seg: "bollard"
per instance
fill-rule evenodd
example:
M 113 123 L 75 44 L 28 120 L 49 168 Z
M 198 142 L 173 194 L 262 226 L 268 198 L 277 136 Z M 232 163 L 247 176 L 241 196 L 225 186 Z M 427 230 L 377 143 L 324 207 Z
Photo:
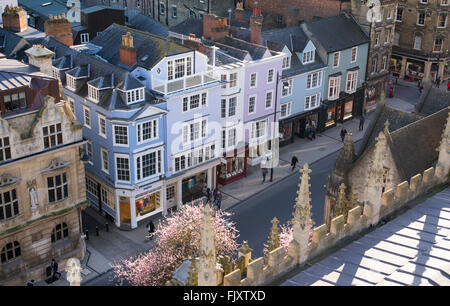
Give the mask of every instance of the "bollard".
M 105 231 L 108 232 L 109 232 L 109 224 L 107 223 L 105 223 Z
M 97 225 L 95 229 L 96 233 L 96 236 L 99 236 L 99 230 Z
M 89 233 L 87 229 L 85 231 L 86 238 L 84 239 L 89 240 Z

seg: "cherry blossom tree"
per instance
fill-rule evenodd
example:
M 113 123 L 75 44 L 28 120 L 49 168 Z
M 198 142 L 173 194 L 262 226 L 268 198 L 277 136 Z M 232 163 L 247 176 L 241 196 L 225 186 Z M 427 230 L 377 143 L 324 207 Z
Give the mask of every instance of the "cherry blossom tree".
M 130 258 L 121 259 L 113 265 L 115 277 L 122 283 L 126 281 L 132 285 L 139 286 L 157 286 L 164 285 L 167 281 L 171 279 L 174 272 L 188 257 L 199 253 L 200 241 L 200 231 L 202 224 L 203 212 L 204 204 L 191 204 L 184 205 L 174 213 L 164 218 L 159 224 L 153 234 L 156 242 L 155 246 L 147 252 Z M 228 220 L 232 213 L 218 210 L 213 217 L 213 224 L 215 237 L 216 255 L 234 255 L 238 248 L 236 240 L 239 235 L 234 223 Z

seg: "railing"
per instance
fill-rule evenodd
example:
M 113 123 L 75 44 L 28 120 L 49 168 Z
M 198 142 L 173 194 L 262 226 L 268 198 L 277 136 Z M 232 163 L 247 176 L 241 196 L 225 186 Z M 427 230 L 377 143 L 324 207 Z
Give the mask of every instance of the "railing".
M 174 93 L 199 86 L 201 86 L 219 81 L 219 78 L 217 73 L 213 71 L 206 71 L 208 72 L 203 72 L 177 79 L 168 81 L 159 79 L 152 76 L 152 89 L 157 92 L 161 93 L 165 95 Z

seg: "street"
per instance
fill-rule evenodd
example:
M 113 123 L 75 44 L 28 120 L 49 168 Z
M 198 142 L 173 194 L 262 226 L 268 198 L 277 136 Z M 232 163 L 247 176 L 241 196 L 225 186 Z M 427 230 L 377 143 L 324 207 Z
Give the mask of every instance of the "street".
M 270 221 L 276 216 L 281 224 L 285 224 L 291 219 L 301 175 L 298 171 L 300 165 L 297 164 L 296 173 L 282 180 L 259 193 L 240 203 L 230 209 L 233 214 L 231 220 L 235 222 L 240 234 L 237 242 L 241 243 L 245 240 L 249 241 L 249 246 L 253 249 L 252 258 L 257 258 L 263 255 L 263 247 L 267 240 L 271 225 Z M 310 175 L 311 193 L 312 216 L 316 226 L 322 224 L 323 220 L 326 178 L 331 172 L 339 152 L 338 151 L 310 165 L 312 171 Z M 111 270 L 82 285 L 87 286 L 114 286 L 120 284 L 115 280 L 113 280 L 113 271 Z M 358 149 L 359 141 L 355 145 L 355 149 Z

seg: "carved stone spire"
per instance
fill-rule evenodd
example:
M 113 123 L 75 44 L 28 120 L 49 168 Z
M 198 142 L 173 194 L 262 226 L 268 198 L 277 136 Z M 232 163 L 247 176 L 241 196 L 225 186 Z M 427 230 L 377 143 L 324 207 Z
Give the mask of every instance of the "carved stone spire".
M 368 173 L 368 177 L 366 189 L 366 205 L 364 209 L 364 214 L 370 219 L 372 224 L 374 224 L 378 222 L 381 203 L 382 188 L 383 180 L 384 168 L 383 163 L 387 144 L 386 139 L 384 132 L 380 132 L 378 137 L 376 139 L 375 149 L 374 149 L 370 166 Z
M 436 168 L 436 175 L 439 180 L 443 181 L 447 180 L 450 168 L 450 112 L 449 112 L 446 125 L 442 133 L 440 146 L 436 149 L 439 153 L 438 162 Z M 450 110 L 450 107 L 447 109 Z
M 307 163 L 305 163 L 303 167 L 304 168 L 299 171 L 302 172 L 301 181 L 299 185 L 299 189 L 296 194 L 298 195 L 296 199 L 295 210 L 293 214 L 293 218 L 292 222 L 294 225 L 297 224 L 303 229 L 308 228 L 313 224 L 311 217 L 311 209 L 310 200 L 311 202 L 309 187 L 310 187 L 309 180 L 310 179 L 309 174 L 311 171 Z
M 301 182 L 297 194 L 295 208 L 291 222 L 293 226 L 293 240 L 289 247 L 289 254 L 294 257 L 297 263 L 301 264 L 308 258 L 308 245 L 311 228 L 314 222 L 311 218 L 311 209 L 310 200 L 311 202 L 309 187 L 310 187 L 309 180 L 309 175 L 310 171 L 308 164 L 305 163 L 302 170 L 299 171 L 302 172 Z
M 336 200 L 335 212 L 334 217 L 341 216 L 339 215 L 343 215 L 345 216 L 346 211 L 347 213 L 347 207 L 346 192 L 345 194 L 346 187 L 344 183 L 342 183 L 339 187 L 339 191 L 337 201 Z
M 198 280 L 197 261 L 195 255 L 193 255 L 190 260 L 191 262 L 188 273 L 188 277 L 187 284 L 189 286 L 197 286 L 198 284 Z
M 82 280 L 80 273 L 81 273 L 81 267 L 79 259 L 75 258 L 71 258 L 67 260 L 66 267 L 67 276 L 66 277 L 70 284 L 70 286 L 80 286 L 80 284 Z
M 351 132 L 349 132 L 345 141 L 344 145 L 339 154 L 336 160 L 333 175 L 335 176 L 334 179 L 340 180 L 339 184 L 340 183 L 345 180 L 345 177 L 355 158 L 355 150 Z
M 269 252 L 272 251 L 280 246 L 280 240 L 278 224 L 279 226 L 279 220 L 275 217 L 271 220 L 272 226 L 269 236 L 268 245 L 268 250 Z
M 207 204 L 204 208 L 203 224 L 201 230 L 200 253 L 198 276 L 198 286 L 216 286 L 216 254 L 214 238 L 214 231 L 212 221 L 212 214 L 213 212 L 210 206 Z

